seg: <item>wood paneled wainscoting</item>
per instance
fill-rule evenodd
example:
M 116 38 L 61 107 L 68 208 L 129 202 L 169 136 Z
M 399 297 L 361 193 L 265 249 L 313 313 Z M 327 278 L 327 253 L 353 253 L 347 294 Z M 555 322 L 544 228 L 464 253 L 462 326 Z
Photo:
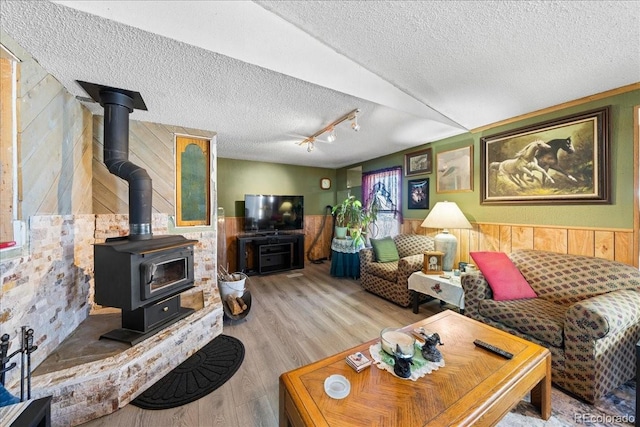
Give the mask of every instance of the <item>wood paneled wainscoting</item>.
M 458 248 L 455 263 L 460 261 L 471 262 L 469 251 L 501 251 L 507 253 L 520 249 L 531 249 L 591 256 L 614 260 L 638 267 L 638 261 L 634 259 L 633 229 L 612 229 L 581 227 L 569 227 L 542 225 L 529 225 L 482 223 L 472 223 L 474 229 L 466 230 L 449 230 L 458 238 Z M 329 258 L 333 221 L 331 217 L 327 217 L 323 229 L 322 223 L 324 216 L 320 215 L 305 216 L 305 261 Z M 237 251 L 236 237 L 243 232 L 243 217 L 226 217 L 225 222 L 227 256 L 230 269 L 235 271 Z M 422 219 L 405 219 L 402 225 L 402 233 L 436 236 L 439 230 L 421 228 Z M 322 231 L 314 245 L 314 241 L 321 227 Z
M 455 263 L 462 261 L 471 262 L 469 252 L 478 251 L 498 251 L 509 253 L 521 249 L 532 249 L 563 253 L 592 256 L 621 262 L 638 267 L 638 260 L 634 259 L 633 236 L 633 229 L 612 229 L 581 227 L 569 227 L 542 225 L 529 225 L 482 223 L 472 223 L 473 229 L 467 230 L 449 230 L 458 238 L 458 248 Z M 439 230 L 421 228 L 422 220 L 405 220 L 402 227 L 402 233 L 409 233 L 431 235 L 435 236 Z

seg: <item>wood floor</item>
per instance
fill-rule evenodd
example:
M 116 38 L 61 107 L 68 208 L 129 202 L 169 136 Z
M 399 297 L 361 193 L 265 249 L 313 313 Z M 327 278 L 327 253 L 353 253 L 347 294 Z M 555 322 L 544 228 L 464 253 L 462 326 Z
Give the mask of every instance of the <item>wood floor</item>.
M 204 426 L 244 427 L 257 426 L 273 427 L 278 425 L 278 379 L 282 373 L 352 347 L 360 343 L 377 337 L 382 328 L 390 326 L 404 326 L 443 310 L 437 300 L 421 305 L 419 314 L 414 314 L 410 308 L 403 308 L 362 290 L 357 280 L 334 278 L 329 275 L 330 263 L 320 264 L 307 263 L 305 269 L 264 276 L 252 276 L 248 282 L 252 295 L 252 309 L 246 319 L 234 323 L 226 321 L 222 333 L 239 338 L 245 346 L 245 359 L 238 372 L 224 385 L 200 400 L 174 409 L 156 411 L 142 410 L 130 404 L 111 415 L 83 424 L 91 427 Z

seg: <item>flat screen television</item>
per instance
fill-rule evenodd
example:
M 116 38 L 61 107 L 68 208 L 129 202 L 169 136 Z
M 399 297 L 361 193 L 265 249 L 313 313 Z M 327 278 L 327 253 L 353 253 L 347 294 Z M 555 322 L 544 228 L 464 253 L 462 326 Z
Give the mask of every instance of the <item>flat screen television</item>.
M 304 197 L 299 195 L 294 196 L 290 195 L 253 195 L 245 194 L 244 200 L 245 208 L 245 231 L 257 233 L 265 233 L 292 230 L 300 230 L 304 228 Z

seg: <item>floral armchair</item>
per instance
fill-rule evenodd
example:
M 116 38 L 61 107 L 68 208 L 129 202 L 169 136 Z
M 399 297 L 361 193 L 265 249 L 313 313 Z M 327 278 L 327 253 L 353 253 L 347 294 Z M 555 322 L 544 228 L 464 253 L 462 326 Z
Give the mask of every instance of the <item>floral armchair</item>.
M 398 253 L 398 261 L 378 262 L 372 247 L 362 249 L 359 254 L 360 262 L 361 285 L 366 290 L 404 307 L 410 306 L 412 301 L 412 294 L 408 287 L 408 279 L 411 274 L 422 269 L 423 263 L 423 253 L 434 249 L 434 242 L 432 237 L 421 235 L 402 234 L 392 237 Z M 428 299 L 427 295 L 421 298 Z

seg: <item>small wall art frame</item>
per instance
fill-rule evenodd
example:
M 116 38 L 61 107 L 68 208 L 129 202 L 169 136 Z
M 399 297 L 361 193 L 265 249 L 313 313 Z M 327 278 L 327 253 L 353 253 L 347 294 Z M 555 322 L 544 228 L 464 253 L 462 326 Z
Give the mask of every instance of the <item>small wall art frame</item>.
M 408 190 L 407 195 L 408 205 L 408 209 L 428 209 L 429 205 L 429 178 L 424 178 L 422 179 L 408 180 Z
M 404 164 L 405 176 L 427 174 L 432 172 L 432 148 L 429 147 L 423 150 L 405 154 L 404 159 Z
M 464 147 L 440 152 L 436 154 L 436 189 L 437 193 L 473 192 L 473 145 Z
M 481 138 L 481 204 L 588 204 L 611 203 L 610 181 L 609 106 L 599 109 L 560 118 L 486 137 Z
M 207 139 L 176 134 L 176 226 L 180 227 L 191 226 L 211 226 L 211 199 L 210 192 L 211 162 L 211 141 Z

